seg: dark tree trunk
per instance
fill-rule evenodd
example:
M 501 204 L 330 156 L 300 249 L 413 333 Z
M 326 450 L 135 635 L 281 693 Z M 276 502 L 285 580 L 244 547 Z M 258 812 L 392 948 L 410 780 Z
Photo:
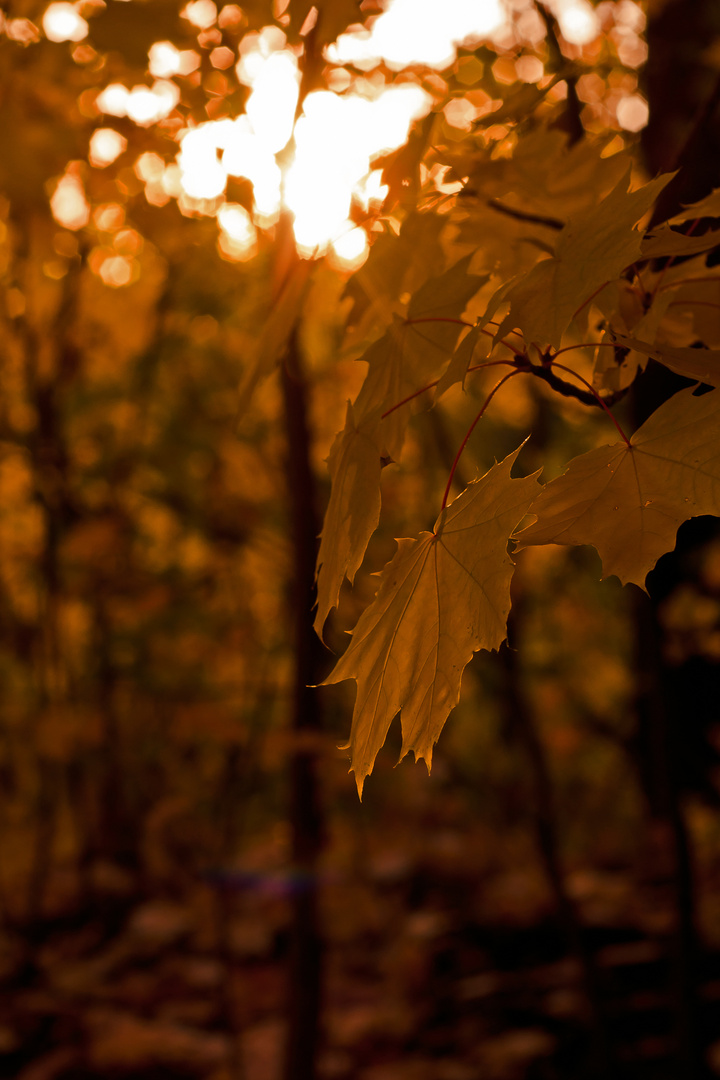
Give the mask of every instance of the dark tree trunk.
M 292 837 L 292 921 L 288 1008 L 288 1035 L 284 1067 L 284 1080 L 311 1080 L 315 1079 L 320 1015 L 322 943 L 318 920 L 318 863 L 323 841 L 323 822 L 316 771 L 317 742 L 322 723 L 319 696 L 314 686 L 319 680 L 323 660 L 322 647 L 313 629 L 311 611 L 313 606 L 316 551 L 319 528 L 316 487 L 311 464 L 308 420 L 307 389 L 296 332 L 292 334 L 281 373 L 287 440 L 287 477 L 291 518 L 294 568 L 291 604 L 295 659 L 292 698 L 289 817 Z

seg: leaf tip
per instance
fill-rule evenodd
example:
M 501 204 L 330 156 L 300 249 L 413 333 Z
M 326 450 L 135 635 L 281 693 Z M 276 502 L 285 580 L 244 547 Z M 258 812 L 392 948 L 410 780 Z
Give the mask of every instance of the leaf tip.
M 367 775 L 357 771 L 355 773 L 355 777 L 359 801 L 362 802 L 364 783 Z M 355 771 L 352 767 L 349 772 Z
M 329 611 L 321 611 L 319 606 L 313 622 L 313 630 L 321 642 L 327 647 L 327 643 L 324 638 L 324 629 Z

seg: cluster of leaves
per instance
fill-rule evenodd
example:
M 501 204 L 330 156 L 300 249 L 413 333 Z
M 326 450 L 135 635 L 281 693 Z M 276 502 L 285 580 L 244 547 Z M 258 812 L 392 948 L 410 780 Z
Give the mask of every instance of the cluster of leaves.
M 569 461 L 564 473 L 538 490 L 537 476 L 510 477 L 517 450 L 448 503 L 457 457 L 432 532 L 404 541 L 380 577 L 377 595 L 358 621 L 350 646 L 326 682 L 356 679 L 358 688 L 349 747 L 360 793 L 395 715 L 402 713 L 402 756 L 411 750 L 430 765 L 433 747 L 449 713 L 459 700 L 461 675 L 475 650 L 497 648 L 505 638 L 513 567 L 507 542 L 516 535 L 519 548 L 546 544 L 593 545 L 602 557 L 603 574 L 641 587 L 660 556 L 674 547 L 678 526 L 692 516 L 720 513 L 720 408 L 716 389 L 720 377 L 718 271 L 705 263 L 718 235 L 706 227 L 718 211 L 718 193 L 651 230 L 641 226 L 671 175 L 634 187 L 627 152 L 605 155 L 603 144 L 582 143 L 568 149 L 561 134 L 541 127 L 520 137 L 513 157 L 488 160 L 483 148 L 453 153 L 451 165 L 464 182 L 448 220 L 460 219 L 460 236 L 467 255 L 415 292 L 405 310 L 363 356 L 369 371 L 329 457 L 332 489 L 319 555 L 317 629 L 338 602 L 343 578 L 353 581 L 379 519 L 381 467 L 398 459 L 411 415 L 434 389 L 433 406 L 449 388 L 477 371 L 498 367 L 507 371 L 482 403 L 470 432 L 504 382 L 521 375 L 536 376 L 564 396 L 605 410 L 618 438 Z M 637 378 L 650 357 L 702 387 L 680 390 L 629 437 L 610 411 Z M 515 246 L 510 259 L 488 245 L 480 225 L 500 172 L 506 211 L 515 212 L 527 244 Z M 363 274 L 381 273 L 384 251 L 376 251 Z M 590 350 L 595 362 L 584 377 Z M 519 255 L 524 265 L 506 266 Z
M 583 66 L 561 42 L 547 17 L 549 36 L 519 47 L 542 57 L 551 76 L 540 85 L 508 90 L 494 66 L 503 49 L 485 45 L 466 54 L 446 77 L 419 75 L 436 95 L 438 110 L 419 125 L 407 146 L 384 162 L 390 193 L 370 259 L 347 286 L 352 299 L 345 355 L 362 353 L 368 372 L 330 452 L 331 493 L 319 552 L 316 628 L 321 633 L 346 579 L 353 582 L 380 521 L 382 469 L 400 459 L 409 421 L 430 400 L 443 403 L 499 367 L 503 383 L 522 374 L 589 409 L 618 405 L 651 359 L 696 382 L 717 386 L 719 331 L 716 270 L 705 259 L 718 240 L 704 225 L 718 215 L 718 194 L 651 230 L 638 224 L 646 221 L 668 177 L 642 185 L 631 172 L 634 156 L 608 137 L 570 142 L 561 127 L 568 114 L 559 91 L 573 92 Z M 149 309 L 162 297 L 161 284 L 200 222 L 179 222 L 176 206 L 147 208 L 134 164 L 139 153 L 153 149 L 167 161 L 177 152 L 176 134 L 183 126 L 242 112 L 246 91 L 211 65 L 213 48 L 237 49 L 248 31 L 280 23 L 292 47 L 305 50 L 302 93 L 326 83 L 322 48 L 349 24 L 368 18 L 368 5 L 318 3 L 314 28 L 307 30 L 312 4 L 292 1 L 284 12 L 266 1 L 229 7 L 216 25 L 199 31 L 172 5 L 145 3 L 141 20 L 132 5 L 87 2 L 90 36 L 83 46 L 54 45 L 29 31 L 25 43 L 4 39 L 1 118 L 15 151 L 0 166 L 7 237 L 4 283 L 9 293 L 7 337 L 16 360 L 7 386 L 26 384 L 9 415 L 6 439 L 40 464 L 46 451 L 37 418 L 48 396 L 57 412 L 71 400 L 76 372 L 70 354 L 33 359 L 33 340 L 61 328 L 85 366 L 108 345 L 102 328 L 92 334 L 72 310 L 74 291 L 88 290 L 87 311 L 100 284 L 88 285 L 93 244 L 136 257 Z M 449 503 L 458 457 L 453 464 L 433 531 L 400 544 L 330 681 L 355 678 L 360 686 L 349 743 L 360 790 L 395 714 L 402 712 L 403 748 L 430 762 L 434 743 L 459 694 L 462 672 L 474 650 L 497 648 L 505 636 L 513 566 L 507 543 L 529 513 L 534 519 L 520 534 L 520 545 L 593 544 L 602 556 L 604 573 L 640 585 L 659 556 L 673 546 L 677 526 L 690 516 L 718 512 L 717 396 L 687 390 L 666 404 L 629 439 L 620 428 L 614 445 L 590 450 L 540 491 L 537 477 L 511 478 L 516 451 Z M 119 118 L 112 123 L 127 139 L 127 148 L 107 170 L 81 169 L 95 215 L 78 237 L 57 229 L 47 213 L 47 193 L 70 160 L 84 159 L 91 130 L 106 122 L 94 104 L 99 90 L 114 80 L 146 79 L 148 47 L 160 39 L 199 50 L 199 69 L 176 79 L 181 91 L 176 111 L 149 130 Z M 265 252 L 253 270 L 256 303 L 236 339 L 247 363 L 243 396 L 272 368 L 298 321 L 312 338 L 310 294 L 320 271 L 307 269 L 286 279 L 278 272 L 286 252 Z M 440 111 L 449 100 L 472 93 L 503 104 L 485 112 L 469 135 L 447 124 Z M 121 355 L 143 355 L 148 342 L 126 341 Z M 276 310 L 260 336 L 253 326 L 273 304 Z M 605 38 L 603 64 L 615 63 Z M 38 266 L 45 268 L 39 285 L 30 279 Z M 491 401 L 486 393 L 476 421 Z M 286 293 L 271 284 L 284 279 Z

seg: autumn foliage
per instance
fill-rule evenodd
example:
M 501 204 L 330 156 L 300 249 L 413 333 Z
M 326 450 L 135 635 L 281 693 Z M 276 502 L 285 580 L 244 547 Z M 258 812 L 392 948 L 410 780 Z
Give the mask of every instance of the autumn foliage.
M 487 1080 L 702 1079 L 720 1069 L 716 976 L 719 942 L 717 666 L 720 656 L 720 178 L 703 148 L 719 145 L 716 5 L 624 0 L 530 0 L 441 7 L 397 38 L 404 3 L 81 0 L 0 12 L 0 383 L 0 989 L 11 1019 L 0 1027 L 0 1076 L 47 1080 L 142 1077 L 219 1080 Z M 694 60 L 674 99 L 658 72 L 682 36 L 678 65 Z M 458 30 L 471 7 L 482 27 Z

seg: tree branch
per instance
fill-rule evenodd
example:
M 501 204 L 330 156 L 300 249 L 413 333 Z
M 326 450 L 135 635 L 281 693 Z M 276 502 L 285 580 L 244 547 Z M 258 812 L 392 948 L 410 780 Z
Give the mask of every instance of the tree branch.
M 523 359 L 516 357 L 516 363 L 519 369 L 534 375 L 546 382 L 552 389 L 566 397 L 571 397 L 586 405 L 602 408 L 603 406 L 595 395 L 573 384 L 567 382 L 553 372 L 547 367 L 529 363 Z M 615 391 L 602 399 L 605 406 L 610 407 L 624 398 L 629 387 L 621 390 Z
M 533 214 L 514 208 L 506 206 L 498 200 L 494 198 L 487 199 L 487 205 L 492 209 L 521 221 L 545 226 L 558 231 L 565 227 L 565 223 L 558 219 L 552 217 Z M 466 194 L 471 194 L 471 192 L 466 192 Z

